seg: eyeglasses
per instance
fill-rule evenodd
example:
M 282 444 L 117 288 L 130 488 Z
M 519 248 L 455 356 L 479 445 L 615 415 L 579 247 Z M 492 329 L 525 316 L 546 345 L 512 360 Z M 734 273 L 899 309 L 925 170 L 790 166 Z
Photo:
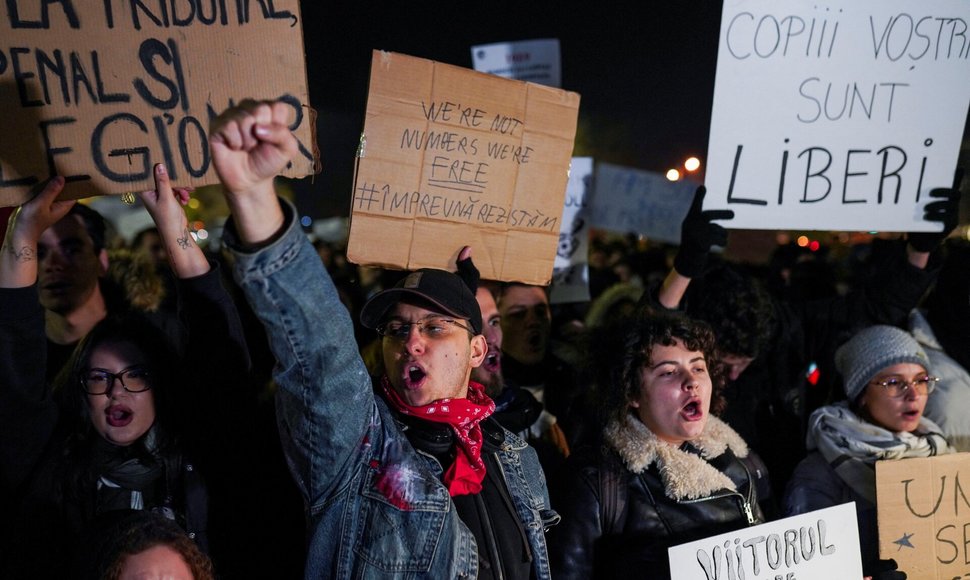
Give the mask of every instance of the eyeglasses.
M 453 319 L 442 317 L 433 317 L 418 321 L 391 320 L 378 326 L 376 330 L 381 336 L 404 342 L 410 335 L 412 327 L 417 327 L 422 336 L 429 339 L 439 339 L 450 335 L 455 326 L 471 333 L 471 329 Z
M 94 395 L 108 394 L 113 387 L 116 378 L 125 390 L 131 393 L 143 392 L 151 388 L 149 371 L 144 366 L 134 366 L 115 374 L 102 369 L 92 369 L 82 376 L 81 381 L 82 388 L 86 393 Z
M 911 381 L 905 381 L 895 377 L 891 377 L 880 381 L 874 381 L 870 384 L 878 385 L 884 388 L 887 394 L 891 397 L 895 398 L 904 396 L 911 389 L 918 395 L 927 395 L 935 389 L 936 383 L 940 380 L 939 377 L 925 375 L 914 379 Z

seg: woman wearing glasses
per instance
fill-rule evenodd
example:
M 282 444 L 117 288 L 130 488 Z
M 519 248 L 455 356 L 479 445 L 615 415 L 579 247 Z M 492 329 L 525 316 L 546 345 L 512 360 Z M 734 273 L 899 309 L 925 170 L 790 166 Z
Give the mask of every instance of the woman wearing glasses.
M 98 530 L 132 511 L 148 510 L 175 521 L 205 551 L 210 517 L 209 491 L 212 474 L 219 471 L 209 460 L 228 452 L 227 422 L 250 363 L 237 310 L 215 270 L 189 234 L 187 218 L 182 207 L 189 199 L 188 190 L 172 188 L 163 169 L 156 168 L 156 189 L 139 195 L 161 232 L 178 285 L 180 321 L 178 336 L 171 336 L 140 313 L 112 311 L 101 313 L 102 319 L 81 341 L 51 387 L 45 377 L 47 351 L 43 310 L 38 301 L 38 239 L 43 232 L 66 216 L 74 201 L 57 201 L 65 180 L 53 178 L 42 191 L 12 214 L 0 256 L 0 296 L 5 304 L 0 321 L 0 474 L 4 519 L 0 577 L 86 577 L 85 570 L 97 552 Z M 208 465 L 210 478 L 204 481 L 202 473 Z
M 787 487 L 784 500 L 785 515 L 793 515 L 854 501 L 858 515 L 863 568 L 867 576 L 878 578 L 903 578 L 902 574 L 893 570 L 894 564 L 879 560 L 876 509 L 875 462 L 938 455 L 952 452 L 939 427 L 922 415 L 928 398 L 938 379 L 928 372 L 928 359 L 917 341 L 908 333 L 898 328 L 882 325 L 865 328 L 836 351 L 836 365 L 843 378 L 847 400 L 817 409 L 810 418 L 807 441 L 809 455 L 798 465 Z

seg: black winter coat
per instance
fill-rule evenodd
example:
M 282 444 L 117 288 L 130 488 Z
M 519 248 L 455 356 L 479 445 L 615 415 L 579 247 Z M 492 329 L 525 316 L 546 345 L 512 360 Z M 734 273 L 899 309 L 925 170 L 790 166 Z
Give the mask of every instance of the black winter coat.
M 553 574 L 557 579 L 582 578 L 625 578 L 648 571 L 652 578 L 669 578 L 668 547 L 764 522 L 758 503 L 757 487 L 767 481 L 767 473 L 760 461 L 750 454 L 744 441 L 726 424 L 712 417 L 703 436 L 676 449 L 660 441 L 638 421 L 631 420 L 623 427 L 614 424 L 607 428 L 603 447 L 578 449 L 567 461 L 567 467 L 556 481 L 550 481 L 553 504 L 563 517 L 561 523 L 550 531 L 548 541 Z M 706 460 L 700 456 L 702 452 L 711 456 Z
M 0 289 L 0 300 L 5 306 L 0 313 L 0 398 L 0 546 L 0 577 L 62 578 L 80 576 L 65 569 L 73 563 L 87 565 L 92 538 L 82 536 L 82 530 L 99 530 L 111 518 L 94 518 L 94 482 L 87 498 L 77 502 L 65 501 L 57 487 L 64 475 L 62 456 L 73 422 L 55 400 L 45 376 L 47 339 L 44 333 L 44 313 L 38 301 L 36 284 L 27 288 Z M 199 431 L 211 430 L 203 436 L 193 437 L 206 445 L 183 444 L 161 458 L 165 468 L 165 493 L 178 508 L 177 519 L 202 548 L 208 549 L 211 478 L 202 475 L 226 471 L 216 460 L 227 454 L 225 446 L 231 441 L 228 429 L 216 427 L 216 420 L 239 416 L 233 410 L 240 382 L 249 367 L 249 359 L 236 308 L 222 284 L 218 267 L 208 273 L 179 282 L 181 330 L 185 335 L 183 359 L 187 380 L 196 379 L 205 390 L 192 392 L 192 406 L 181 405 L 181 412 L 212 410 L 218 404 L 218 412 L 209 412 L 193 423 Z M 200 463 L 210 467 L 199 472 Z

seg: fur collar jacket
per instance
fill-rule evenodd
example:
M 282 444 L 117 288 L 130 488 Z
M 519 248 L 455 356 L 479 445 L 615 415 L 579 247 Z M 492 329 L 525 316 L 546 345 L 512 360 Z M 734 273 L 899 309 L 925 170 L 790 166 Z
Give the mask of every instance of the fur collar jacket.
M 707 425 L 700 437 L 679 447 L 674 446 L 661 440 L 640 421 L 629 414 L 624 422 L 613 421 L 607 426 L 604 433 L 607 444 L 616 451 L 628 469 L 635 474 L 643 473 L 651 464 L 656 463 L 667 497 L 676 500 L 690 500 L 708 496 L 722 489 L 737 491 L 737 485 L 727 476 L 706 461 L 722 456 L 729 448 L 737 458 L 746 458 L 749 453 L 748 446 L 733 429 L 716 417 L 709 417 Z

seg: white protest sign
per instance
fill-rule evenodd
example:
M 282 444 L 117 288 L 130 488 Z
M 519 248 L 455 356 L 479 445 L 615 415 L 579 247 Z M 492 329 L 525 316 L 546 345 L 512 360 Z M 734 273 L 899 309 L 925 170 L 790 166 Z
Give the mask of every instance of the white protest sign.
M 863 577 L 855 506 L 852 502 L 799 515 L 668 548 L 670 570 L 672 580 L 715 580 L 744 578 L 750 580 L 812 580 L 859 579 Z
M 584 302 L 590 299 L 588 270 L 589 222 L 586 210 L 586 200 L 592 184 L 593 170 L 593 160 L 589 157 L 572 157 L 563 211 L 556 257 L 554 261 L 553 278 L 550 294 L 550 303 Z
M 589 203 L 588 213 L 592 227 L 619 232 L 636 232 L 654 240 L 677 244 L 680 239 L 680 225 L 690 206 L 697 184 L 687 181 L 671 182 L 659 173 L 634 169 L 603 163 L 597 163 L 594 181 L 594 191 Z
M 723 225 L 734 228 L 914 231 L 939 231 L 939 224 L 921 219 L 932 188 L 951 187 L 970 101 L 970 3 L 965 0 L 862 0 L 809 3 L 798 0 L 724 0 L 706 176 L 705 209 L 732 209 L 736 217 Z
M 561 88 L 561 70 L 559 39 L 541 39 L 535 40 L 496 43 L 471 47 L 473 70 L 516 80 L 526 81 L 553 87 Z

